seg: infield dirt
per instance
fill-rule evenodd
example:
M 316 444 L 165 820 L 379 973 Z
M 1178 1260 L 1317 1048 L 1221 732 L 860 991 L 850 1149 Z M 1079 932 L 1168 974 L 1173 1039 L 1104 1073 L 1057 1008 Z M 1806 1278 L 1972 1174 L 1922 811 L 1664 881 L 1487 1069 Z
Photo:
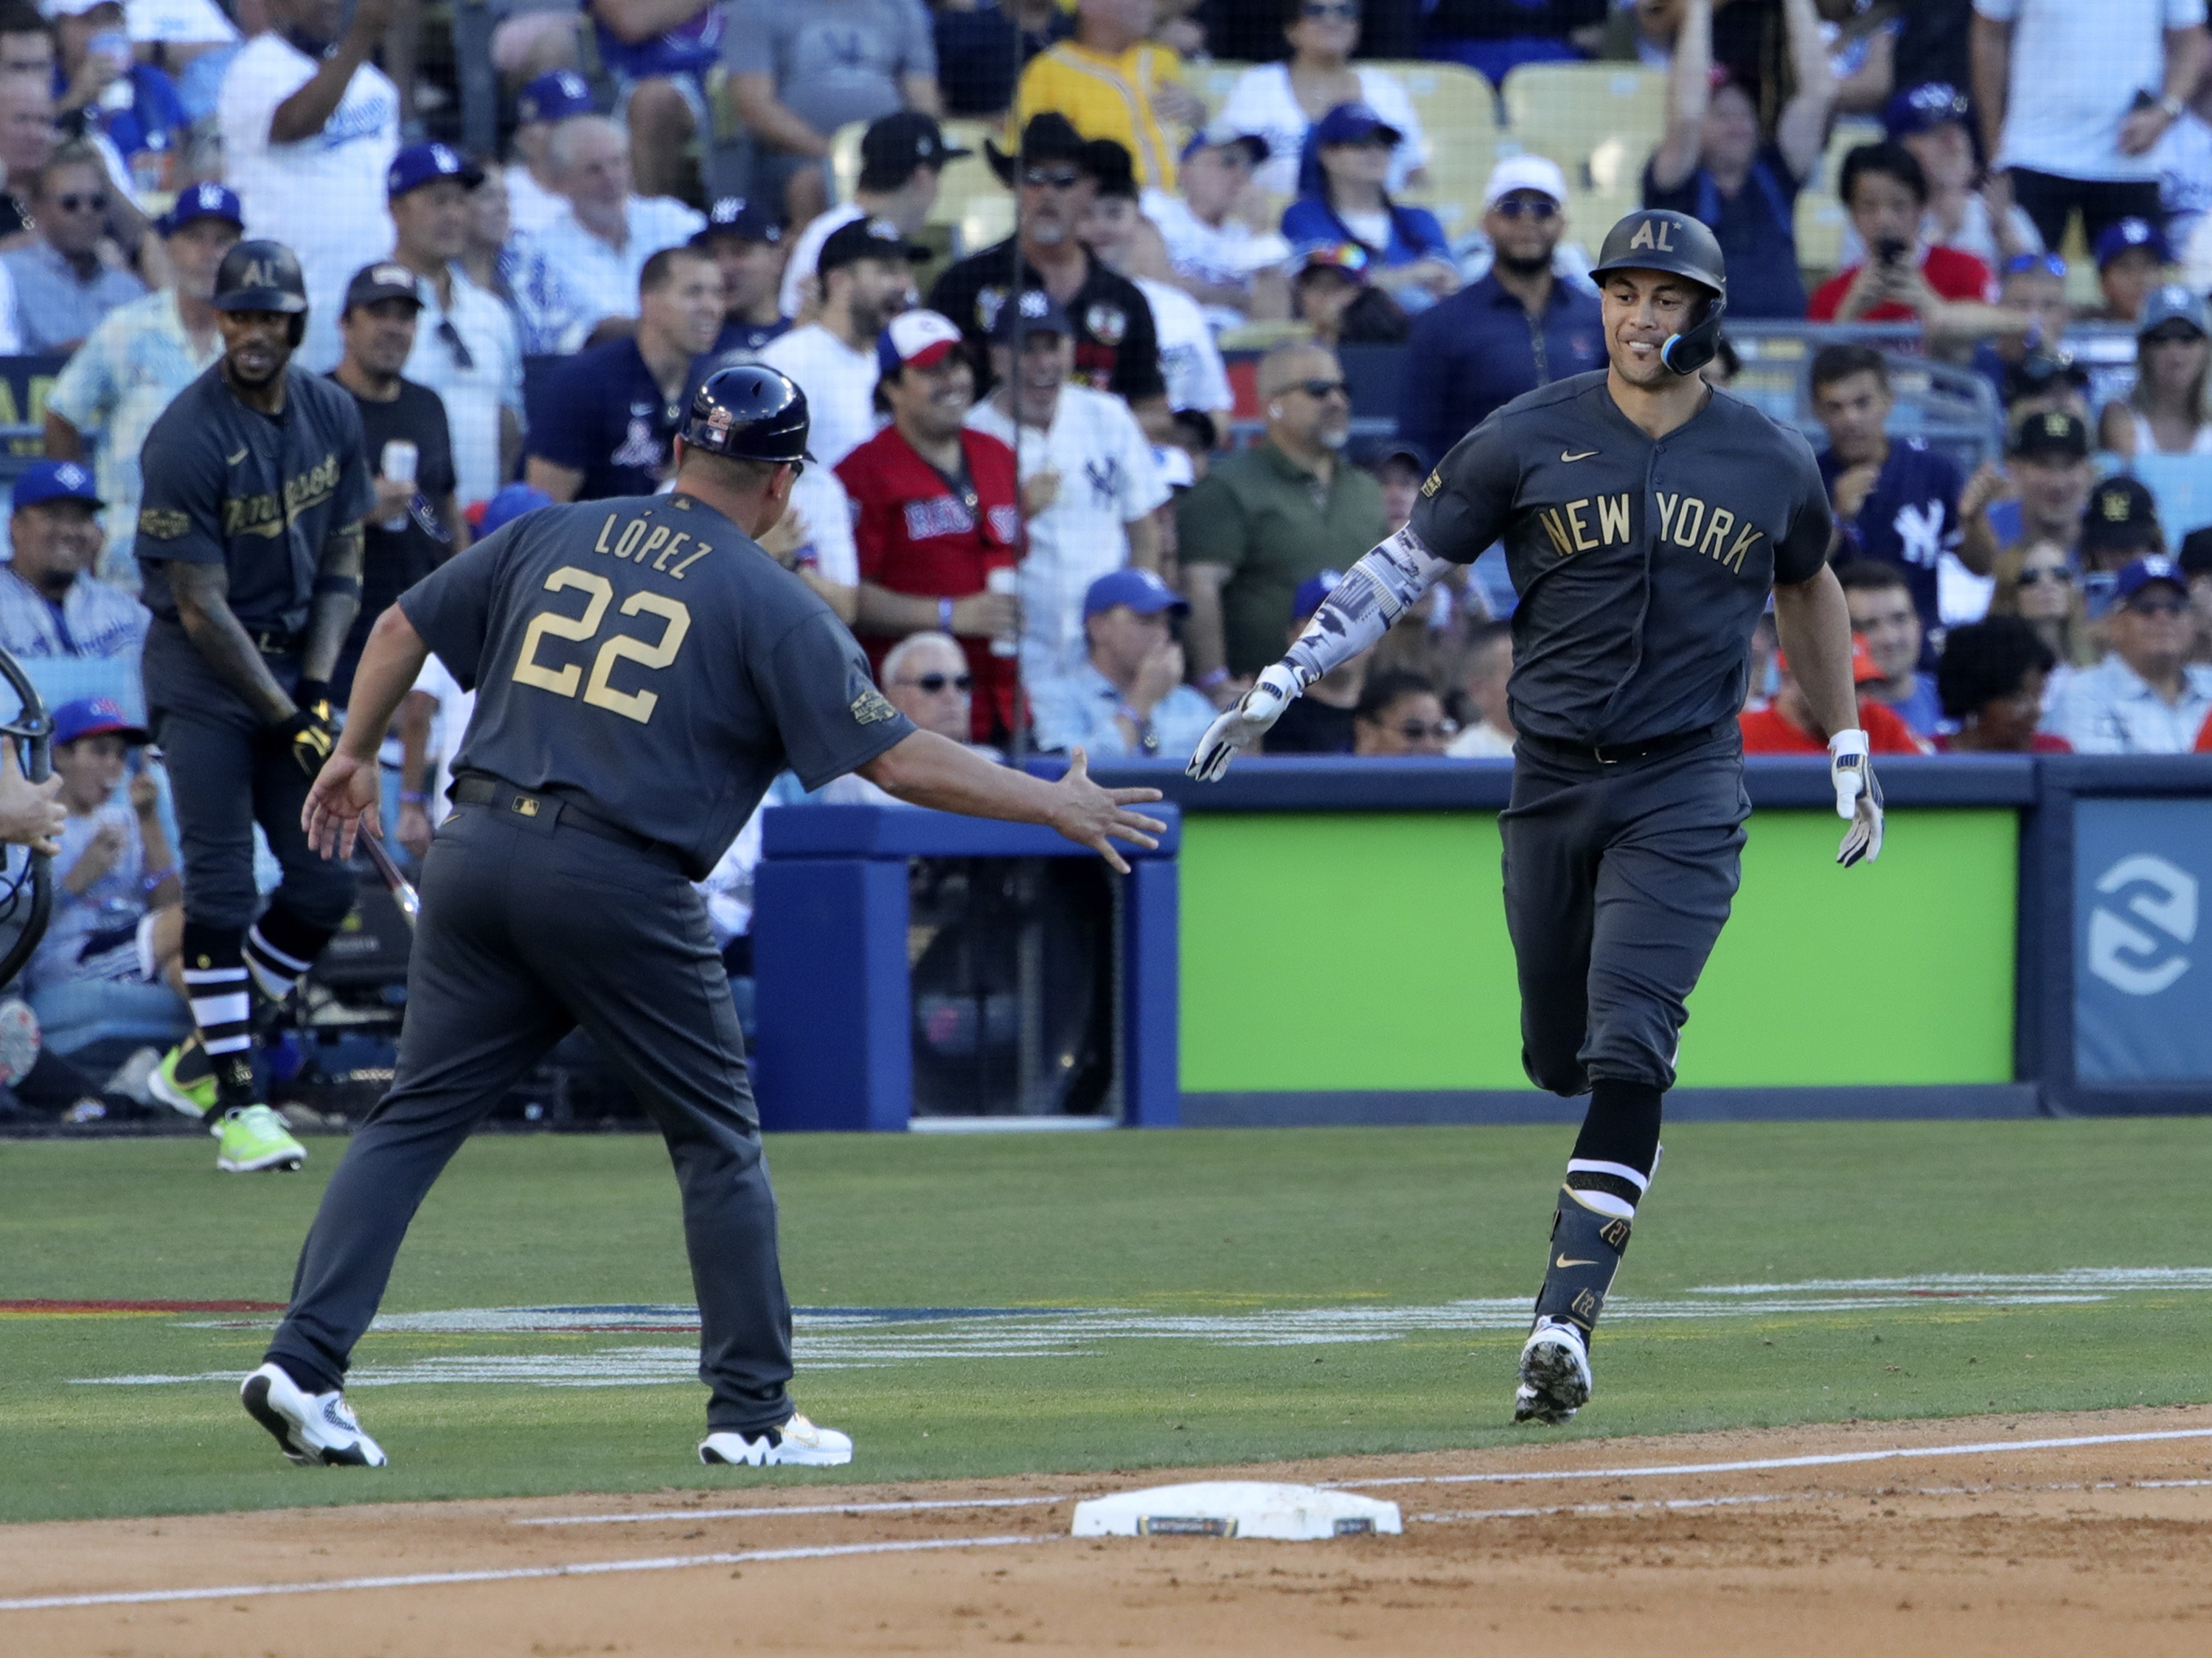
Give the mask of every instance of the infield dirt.
M 1713 1655 L 2196 1655 L 2212 1649 L 2212 1407 L 1842 1425 L 1553 1444 L 1148 1475 L 1029 1476 L 989 1481 L 749 1491 L 738 1482 L 629 1496 L 370 1506 L 12 1527 L 0 1533 L 8 1600 L 221 1587 L 252 1592 L 191 1600 L 0 1611 L 0 1650 L 51 1658 L 134 1655 L 466 1655 L 941 1653 L 1036 1645 L 1066 1653 L 1453 1654 L 1561 1649 L 1707 1658 Z M 1066 1535 L 1074 1500 L 1109 1490 L 1209 1476 L 1340 1483 L 1401 1503 L 1406 1534 L 1297 1545 L 1185 1538 L 1073 1540 Z M 362 1577 L 590 1567 L 562 1576 L 278 1593 L 279 1587 Z M 1881 1460 L 1690 1472 L 1684 1466 L 1893 1451 Z M 2146 1434 L 2187 1436 L 2039 1448 L 2028 1442 Z M 830 1547 L 854 1551 L 831 1557 L 701 1559 Z M 336 1470 L 301 1472 L 301 1486 L 375 1475 Z M 979 1504 L 864 1510 L 865 1504 Z

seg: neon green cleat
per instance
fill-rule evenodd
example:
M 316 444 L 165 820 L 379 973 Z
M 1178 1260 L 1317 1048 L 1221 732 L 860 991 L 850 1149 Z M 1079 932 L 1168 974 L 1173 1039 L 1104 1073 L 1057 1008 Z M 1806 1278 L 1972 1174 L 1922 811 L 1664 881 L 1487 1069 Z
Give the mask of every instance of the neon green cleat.
M 307 1150 L 288 1131 L 283 1119 L 267 1106 L 258 1104 L 233 1109 L 223 1113 L 210 1131 L 219 1137 L 218 1169 L 224 1172 L 247 1173 L 276 1169 L 296 1171 L 303 1166 Z
M 195 1030 L 168 1052 L 148 1076 L 146 1085 L 150 1096 L 184 1115 L 204 1119 L 216 1106 L 219 1094 L 213 1067 L 201 1044 L 199 1034 Z

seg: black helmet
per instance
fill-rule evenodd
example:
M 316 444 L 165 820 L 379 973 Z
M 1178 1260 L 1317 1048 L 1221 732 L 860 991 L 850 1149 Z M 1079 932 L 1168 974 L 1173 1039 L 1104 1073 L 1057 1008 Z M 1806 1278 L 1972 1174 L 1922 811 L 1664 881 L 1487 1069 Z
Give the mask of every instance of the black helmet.
M 754 363 L 720 369 L 708 376 L 697 390 L 680 436 L 687 445 L 729 458 L 793 465 L 813 460 L 806 450 L 810 419 L 805 396 L 795 382 L 773 369 Z
M 1691 329 L 1669 337 L 1661 349 L 1662 361 L 1672 372 L 1686 376 L 1694 374 L 1714 357 L 1726 308 L 1725 259 L 1712 232 L 1699 220 L 1668 210 L 1641 209 L 1625 216 L 1608 232 L 1590 276 L 1597 280 L 1615 271 L 1634 269 L 1658 271 L 1686 277 L 1711 290 L 1712 296 Z
M 269 239 L 239 241 L 226 253 L 219 267 L 214 288 L 213 304 L 217 310 L 270 312 L 292 316 L 291 341 L 296 347 L 304 332 L 308 302 L 303 274 L 295 254 L 283 244 Z

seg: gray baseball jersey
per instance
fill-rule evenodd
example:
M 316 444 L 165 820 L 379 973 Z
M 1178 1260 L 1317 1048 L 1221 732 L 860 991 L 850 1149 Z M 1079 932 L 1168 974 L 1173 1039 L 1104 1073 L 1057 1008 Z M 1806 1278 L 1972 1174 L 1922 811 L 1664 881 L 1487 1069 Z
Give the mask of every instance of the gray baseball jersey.
M 1576 745 L 1632 743 L 1713 726 L 1740 711 L 1747 690 L 1749 638 L 1774 584 L 1805 582 L 1821 569 L 1831 534 L 1831 511 L 1814 456 L 1803 437 L 1721 390 L 1687 423 L 1655 442 L 1613 402 L 1602 369 L 1540 387 L 1503 406 L 1455 446 L 1425 483 L 1410 527 L 1436 557 L 1467 564 L 1502 537 L 1518 603 L 1512 622 L 1516 656 L 1508 691 L 1516 728 Z
M 822 600 L 717 510 L 683 493 L 589 502 L 532 512 L 453 558 L 399 598 L 402 612 L 477 704 L 454 765 L 579 802 L 634 832 L 672 847 L 696 881 L 710 871 L 781 771 L 790 767 L 810 790 L 872 760 L 915 728 L 876 691 L 865 653 Z

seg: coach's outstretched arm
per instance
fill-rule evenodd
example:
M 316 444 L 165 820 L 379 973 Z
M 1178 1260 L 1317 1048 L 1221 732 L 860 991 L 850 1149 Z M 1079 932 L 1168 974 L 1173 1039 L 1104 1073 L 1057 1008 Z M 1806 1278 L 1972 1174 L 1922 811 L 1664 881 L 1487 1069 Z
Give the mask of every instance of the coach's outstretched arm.
M 420 674 L 429 653 L 428 647 L 398 603 L 383 611 L 372 628 L 355 676 L 345 728 L 316 778 L 302 809 L 302 826 L 310 841 L 325 856 L 350 857 L 362 819 L 373 832 L 381 833 L 378 802 L 381 789 L 379 755 L 384 736 L 398 709 Z
M 1149 788 L 1104 789 L 1089 780 L 1085 752 L 1074 749 L 1066 771 L 1056 783 L 984 759 L 964 747 L 929 731 L 917 730 L 858 770 L 859 774 L 903 802 L 975 817 L 1041 824 L 1097 852 L 1119 873 L 1129 872 L 1109 836 L 1150 850 L 1166 826 L 1158 820 L 1124 809 L 1127 806 L 1160 800 L 1161 791 Z
M 1867 737 L 1861 727 L 1851 672 L 1851 637 L 1848 606 L 1835 574 L 1826 565 L 1803 583 L 1776 584 L 1773 594 L 1777 628 L 1782 649 L 1816 719 L 1829 735 L 1828 746 L 1838 816 L 1852 823 L 1839 848 L 1838 862 L 1846 867 L 1878 857 L 1882 844 L 1884 815 L 1881 794 L 1871 766 Z
M 1360 558 L 1335 587 L 1282 660 L 1262 671 L 1249 692 L 1215 719 L 1201 739 L 1186 768 L 1187 775 L 1202 781 L 1218 780 L 1236 751 L 1250 746 L 1274 723 L 1290 701 L 1338 666 L 1375 644 L 1440 575 L 1452 567 L 1449 561 L 1433 556 L 1410 527 L 1401 529 Z

